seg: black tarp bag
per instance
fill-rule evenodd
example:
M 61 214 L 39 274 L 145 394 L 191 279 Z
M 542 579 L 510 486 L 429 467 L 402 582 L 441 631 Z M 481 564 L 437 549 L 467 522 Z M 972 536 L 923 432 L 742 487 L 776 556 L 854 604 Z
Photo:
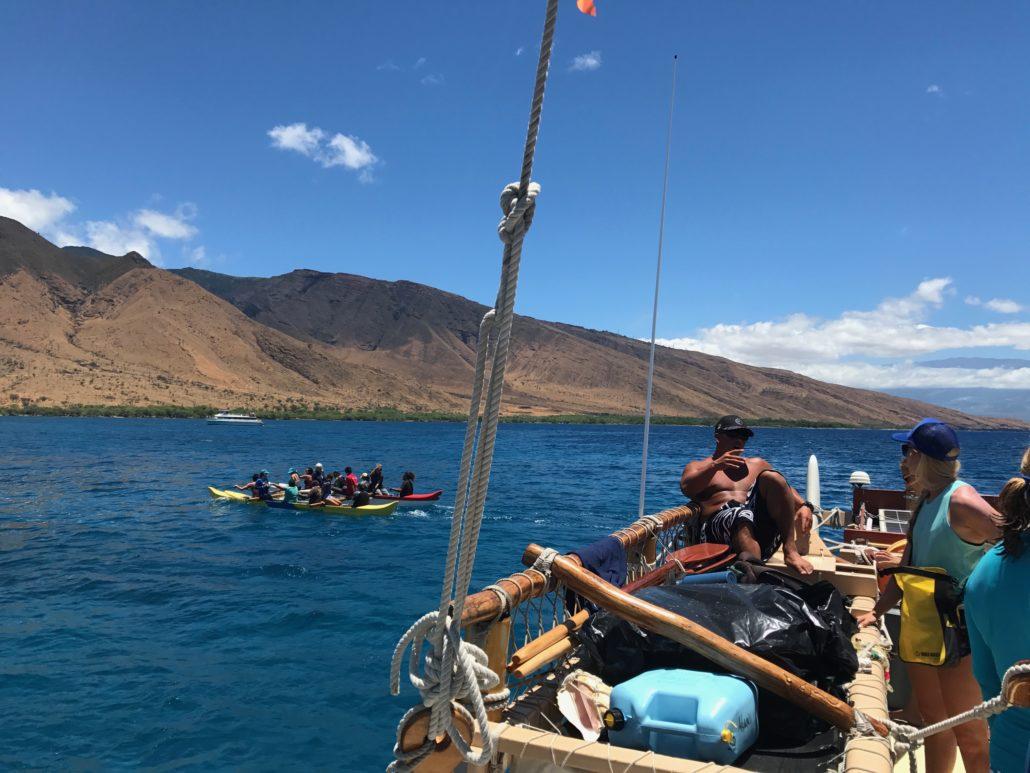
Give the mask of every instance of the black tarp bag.
M 844 685 L 853 680 L 859 664 L 850 639 L 858 629 L 840 593 L 827 581 L 809 585 L 774 570 L 762 570 L 755 585 L 729 584 L 662 586 L 643 589 L 634 595 L 686 618 L 832 694 L 844 699 Z M 725 670 L 698 654 L 669 639 L 644 630 L 602 609 L 578 632 L 588 660 L 584 667 L 614 686 L 641 673 L 657 668 L 682 668 L 725 674 Z M 783 748 L 803 745 L 828 728 L 826 724 L 796 709 L 791 703 L 759 687 L 759 745 L 765 748 Z

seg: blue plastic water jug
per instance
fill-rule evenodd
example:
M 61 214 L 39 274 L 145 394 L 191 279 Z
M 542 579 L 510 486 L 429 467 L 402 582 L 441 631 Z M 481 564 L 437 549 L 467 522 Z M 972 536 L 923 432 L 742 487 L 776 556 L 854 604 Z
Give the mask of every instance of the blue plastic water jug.
M 679 669 L 660 669 L 646 672 L 613 688 L 609 710 L 604 719 L 609 731 L 609 743 L 618 746 L 643 750 L 648 749 L 660 754 L 704 762 L 731 765 L 754 744 L 758 735 L 758 723 L 755 688 L 750 682 L 738 677 Z

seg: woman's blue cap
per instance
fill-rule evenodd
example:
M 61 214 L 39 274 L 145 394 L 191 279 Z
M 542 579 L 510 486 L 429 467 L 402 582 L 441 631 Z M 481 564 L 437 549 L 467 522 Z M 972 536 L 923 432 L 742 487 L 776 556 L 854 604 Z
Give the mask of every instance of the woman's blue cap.
M 952 427 L 938 419 L 930 418 L 924 418 L 909 432 L 893 433 L 891 436 L 893 440 L 911 445 L 922 454 L 941 461 L 951 461 L 958 458 L 960 450 L 957 434 Z

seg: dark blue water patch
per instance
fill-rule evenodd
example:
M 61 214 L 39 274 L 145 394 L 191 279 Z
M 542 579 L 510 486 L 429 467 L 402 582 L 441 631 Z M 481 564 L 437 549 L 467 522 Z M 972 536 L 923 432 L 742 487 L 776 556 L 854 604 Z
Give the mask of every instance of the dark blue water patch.
M 6 463 L 0 466 L 0 638 L 0 769 L 122 769 L 381 770 L 390 757 L 396 721 L 415 698 L 409 688 L 399 700 L 388 696 L 388 663 L 396 640 L 412 621 L 437 604 L 464 427 L 454 424 L 271 422 L 261 428 L 210 427 L 199 421 L 0 418 Z M 567 550 L 624 525 L 636 514 L 641 427 L 509 425 L 501 427 L 473 585 L 480 587 L 518 568 L 523 547 L 531 541 Z M 280 512 L 211 500 L 206 487 L 242 483 L 262 467 L 281 480 L 290 466 L 309 467 L 318 460 L 331 469 L 368 469 L 380 461 L 392 486 L 408 468 L 416 472 L 418 489 L 446 488 L 443 500 L 387 517 L 363 518 Z M 899 487 L 898 446 L 879 431 L 761 429 L 751 446 L 802 487 L 809 453 L 819 455 L 824 505 L 850 504 L 849 473 L 865 469 L 877 487 Z M 660 426 L 651 435 L 648 510 L 682 504 L 678 481 L 684 462 L 710 453 L 710 428 Z M 984 491 L 996 492 L 1017 466 L 1027 433 L 962 433 L 964 478 Z

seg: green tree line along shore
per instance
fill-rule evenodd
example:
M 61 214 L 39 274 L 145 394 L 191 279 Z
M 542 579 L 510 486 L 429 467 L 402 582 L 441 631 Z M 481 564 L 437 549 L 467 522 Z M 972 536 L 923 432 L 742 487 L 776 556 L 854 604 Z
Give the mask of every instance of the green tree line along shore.
M 156 418 L 206 418 L 221 410 L 210 406 L 185 406 L 163 405 L 136 406 L 120 405 L 46 405 L 24 401 L 0 407 L 0 414 L 9 415 L 81 417 Z M 313 420 L 442 422 L 464 422 L 467 415 L 441 411 L 407 412 L 387 407 L 359 409 L 342 409 L 325 407 L 295 408 L 271 410 L 232 409 L 253 413 L 260 418 L 270 420 L 304 419 Z M 636 425 L 644 423 L 641 415 L 605 414 L 559 414 L 555 415 L 514 415 L 502 416 L 501 421 L 505 423 L 582 424 L 609 424 Z M 748 420 L 754 425 L 773 427 L 842 428 L 855 428 L 861 426 L 846 423 L 820 422 L 755 417 Z M 705 426 L 714 424 L 716 417 L 652 416 L 652 424 Z

